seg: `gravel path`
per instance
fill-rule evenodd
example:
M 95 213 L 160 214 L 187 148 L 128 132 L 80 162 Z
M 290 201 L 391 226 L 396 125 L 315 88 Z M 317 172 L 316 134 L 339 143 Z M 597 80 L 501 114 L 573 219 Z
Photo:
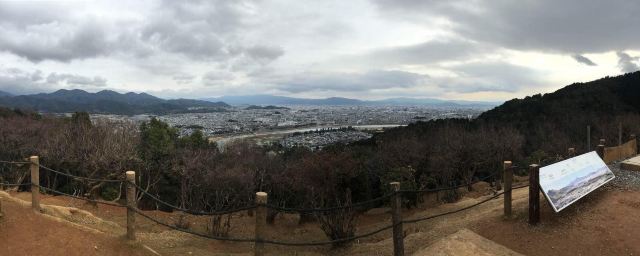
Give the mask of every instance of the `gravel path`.
M 631 171 L 620 168 L 620 161 L 609 165 L 609 167 L 615 175 L 617 177 L 613 181 L 608 184 L 607 187 L 612 188 L 622 189 L 629 190 L 640 190 L 640 172 L 636 171 Z

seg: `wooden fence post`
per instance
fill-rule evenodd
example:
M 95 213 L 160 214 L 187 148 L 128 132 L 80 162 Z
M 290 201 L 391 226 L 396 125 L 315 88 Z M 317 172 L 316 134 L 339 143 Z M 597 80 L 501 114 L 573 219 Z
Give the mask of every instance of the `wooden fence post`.
M 618 130 L 618 146 L 622 145 L 622 123 L 619 123 Z
M 32 209 L 37 212 L 40 212 L 40 200 L 39 196 L 40 192 L 39 179 L 39 157 L 37 156 L 31 156 L 29 159 L 30 163 L 31 161 L 30 167 L 31 181 L 32 203 Z
M 535 225 L 539 222 L 540 216 L 539 190 L 539 165 L 535 164 L 529 165 L 529 224 Z
M 394 256 L 403 256 L 404 254 L 403 234 L 402 217 L 401 213 L 402 201 L 402 196 L 400 192 L 400 182 L 391 182 L 390 185 L 394 194 L 392 202 L 392 212 L 393 234 Z
M 263 205 L 267 204 L 267 199 L 268 195 L 264 192 L 256 192 L 255 202 L 257 206 L 255 213 L 255 239 L 256 241 L 254 247 L 254 256 L 260 256 L 264 255 L 264 243 L 262 242 L 265 236 L 264 233 L 266 226 L 266 214 L 267 208 Z
M 131 241 L 136 241 L 135 221 L 136 213 L 133 208 L 137 208 L 136 188 L 134 185 L 136 182 L 136 175 L 134 171 L 127 171 L 126 174 L 127 187 L 126 191 L 127 207 L 127 239 Z
M 605 145 L 601 144 L 600 143 L 597 147 L 596 151 L 599 156 L 603 159 L 604 159 L 604 153 Z
M 510 161 L 504 161 L 503 163 L 504 179 L 504 217 L 509 218 L 511 217 L 512 213 L 512 185 L 513 175 L 512 162 Z

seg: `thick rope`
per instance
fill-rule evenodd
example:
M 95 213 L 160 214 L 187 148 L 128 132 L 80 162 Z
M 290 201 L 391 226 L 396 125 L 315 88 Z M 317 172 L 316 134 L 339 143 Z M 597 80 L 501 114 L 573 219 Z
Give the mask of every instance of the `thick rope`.
M 475 181 L 455 186 L 443 188 L 430 189 L 414 190 L 401 190 L 398 192 L 403 193 L 421 193 L 436 192 L 443 191 L 452 190 L 465 187 L 476 184 L 476 183 L 484 181 L 497 175 L 495 174 L 491 174 Z
M 21 165 L 30 164 L 30 162 L 18 161 L 6 161 L 0 160 L 1 165 L 2 164 L 6 164 Z
M 364 207 L 376 202 L 388 199 L 395 194 L 392 193 L 373 199 L 356 203 L 349 205 L 335 207 L 323 208 L 291 208 L 281 207 L 274 205 L 267 204 L 265 207 L 275 210 L 283 212 L 298 213 L 302 213 L 325 212 L 341 210 L 357 208 Z
M 316 246 L 333 244 L 338 243 L 343 243 L 348 242 L 373 235 L 389 229 L 393 228 L 393 225 L 389 225 L 361 235 L 340 239 L 326 241 L 310 242 L 290 242 L 271 240 L 267 240 L 263 239 L 259 241 L 255 239 L 244 238 L 240 238 L 218 237 L 199 233 L 162 222 L 144 213 L 138 209 L 134 208 L 130 208 L 138 214 L 153 222 L 166 227 L 172 229 L 190 234 L 209 239 L 222 241 L 245 242 L 261 242 L 266 244 L 270 244 L 288 246 Z
M 39 167 L 51 172 L 61 175 L 69 177 L 76 179 L 83 180 L 101 182 L 108 182 L 112 183 L 123 182 L 123 180 L 114 180 L 104 179 L 90 178 L 78 176 L 62 172 L 55 170 L 40 164 Z
M 164 201 L 150 193 L 145 190 L 136 184 L 131 182 L 127 181 L 127 184 L 131 184 L 139 191 L 150 198 L 159 203 L 175 210 L 180 211 L 194 215 L 222 215 L 227 214 L 254 209 L 258 206 L 256 205 L 250 205 L 230 210 L 220 211 L 209 212 L 201 211 L 195 211 L 188 209 L 183 208 L 176 206 Z
M 403 220 L 402 223 L 415 223 L 443 216 L 457 213 L 466 210 L 470 209 L 490 201 L 499 197 L 508 191 L 504 191 L 493 196 L 479 202 L 472 205 L 455 210 L 443 213 L 425 217 L 408 220 Z M 528 185 L 522 185 L 524 186 L 515 187 L 510 190 L 509 191 L 511 191 L 530 186 Z
M 0 185 L 5 186 L 27 186 L 32 184 L 30 183 L 0 183 Z
M 69 194 L 62 192 L 49 188 L 39 185 L 37 186 L 47 191 L 49 191 L 53 193 L 66 196 L 77 199 L 82 200 L 89 202 L 102 204 L 117 207 L 127 207 L 124 205 L 118 204 L 110 202 L 102 201 L 98 200 L 94 200 Z

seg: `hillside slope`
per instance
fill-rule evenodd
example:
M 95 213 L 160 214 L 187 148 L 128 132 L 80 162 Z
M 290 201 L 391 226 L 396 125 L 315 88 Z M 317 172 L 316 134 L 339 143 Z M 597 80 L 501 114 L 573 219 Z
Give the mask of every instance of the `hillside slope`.
M 52 93 L 45 93 L 7 97 L 0 97 L 0 106 L 56 113 L 84 111 L 92 113 L 125 114 L 127 115 L 148 113 L 153 114 L 160 114 L 190 112 L 220 111 L 225 108 L 230 106 L 223 102 L 212 102 L 196 100 L 184 99 L 165 100 L 145 93 L 128 93 L 122 94 L 112 91 L 106 90 L 95 93 L 91 93 L 81 90 L 59 90 Z
M 470 134 L 478 133 L 479 127 L 495 127 L 513 129 L 524 139 L 523 150 L 524 158 L 539 150 L 539 156 L 551 156 L 565 153 L 568 147 L 574 147 L 579 152 L 594 150 L 600 138 L 606 139 L 608 145 L 618 144 L 618 126 L 622 124 L 622 135 L 624 141 L 632 134 L 640 134 L 640 71 L 613 77 L 608 77 L 585 83 L 575 83 L 551 93 L 529 96 L 522 99 L 514 99 L 481 114 L 476 120 L 434 120 L 427 122 L 421 122 L 390 130 L 375 137 L 374 141 L 378 144 L 382 141 L 420 141 L 424 144 L 441 142 L 429 142 L 434 140 L 433 135 L 440 131 L 457 127 L 461 127 Z M 590 126 L 591 146 L 587 145 L 587 126 Z M 494 140 L 509 141 L 517 138 L 498 137 Z M 482 147 L 473 153 L 478 154 Z M 404 146 L 405 153 L 408 146 Z
M 567 86 L 552 93 L 511 100 L 499 106 L 480 115 L 477 121 L 500 126 L 510 126 L 518 130 L 526 139 L 525 149 L 529 153 L 539 149 L 548 151 L 563 152 L 568 147 L 575 147 L 582 152 L 594 149 L 598 140 L 603 137 L 610 144 L 618 142 L 618 124 L 623 125 L 623 139 L 627 139 L 630 134 L 637 134 L 640 130 L 639 120 L 640 108 L 640 71 L 613 77 L 608 77 L 585 83 L 577 83 Z M 591 126 L 591 146 L 586 145 L 586 126 Z
M 521 99 L 514 99 L 482 114 L 478 119 L 488 121 L 499 121 L 518 122 L 522 121 L 533 122 L 548 119 L 559 119 L 571 114 L 586 114 L 590 115 L 636 113 L 640 113 L 640 71 L 613 77 L 608 77 L 585 83 L 576 83 L 565 87 L 554 92 L 543 95 L 539 94 Z

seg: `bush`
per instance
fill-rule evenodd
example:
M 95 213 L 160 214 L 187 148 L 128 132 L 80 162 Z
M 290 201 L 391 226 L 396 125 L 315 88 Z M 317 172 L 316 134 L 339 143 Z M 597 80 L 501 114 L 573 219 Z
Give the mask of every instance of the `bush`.
M 113 201 L 119 198 L 120 194 L 120 188 L 115 186 L 106 186 L 108 187 L 103 187 L 100 192 L 100 195 L 103 200 L 109 201 Z

